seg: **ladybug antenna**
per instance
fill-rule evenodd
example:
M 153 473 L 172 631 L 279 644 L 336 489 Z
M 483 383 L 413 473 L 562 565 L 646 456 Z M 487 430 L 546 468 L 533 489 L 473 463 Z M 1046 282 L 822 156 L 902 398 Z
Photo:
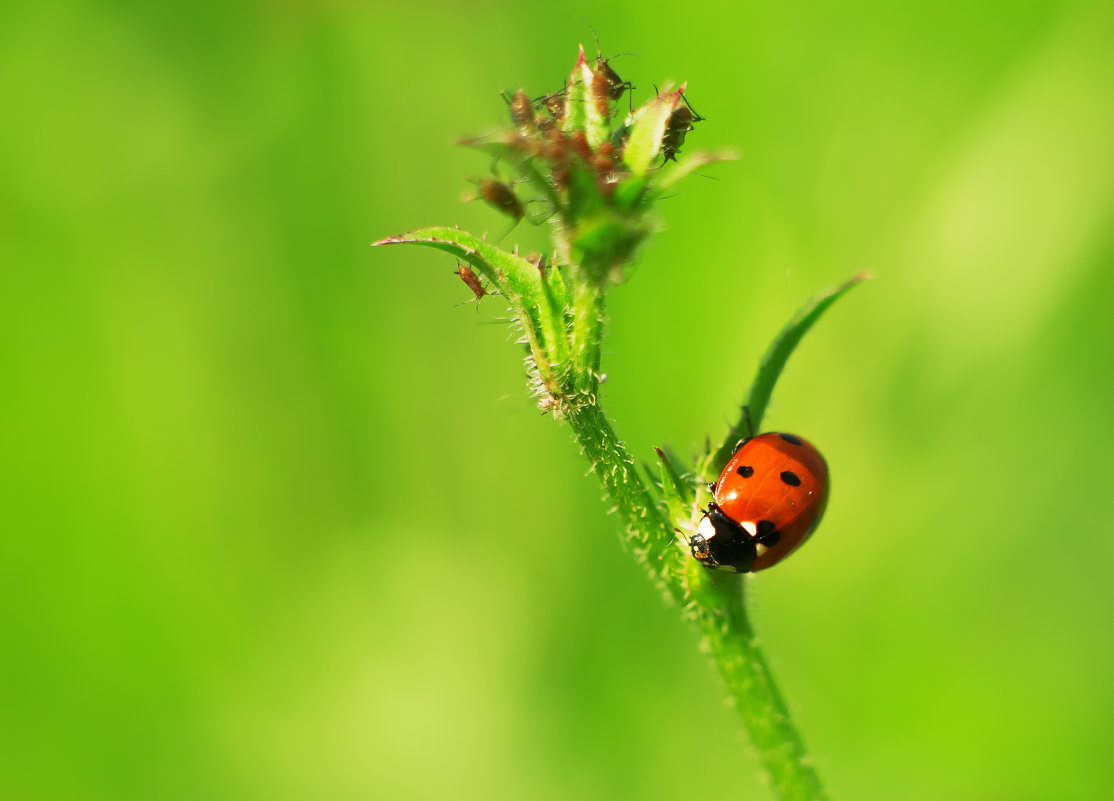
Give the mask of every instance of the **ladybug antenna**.
M 681 535 L 685 542 L 691 546 L 692 537 L 688 535 L 688 533 L 679 528 L 675 527 L 673 529 L 675 536 L 671 540 L 668 547 L 673 545 L 673 543 L 678 539 L 677 535 Z

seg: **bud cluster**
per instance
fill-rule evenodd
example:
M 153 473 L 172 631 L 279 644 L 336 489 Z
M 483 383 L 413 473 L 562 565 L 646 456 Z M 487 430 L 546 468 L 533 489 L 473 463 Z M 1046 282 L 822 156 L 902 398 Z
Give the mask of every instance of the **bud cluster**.
M 553 221 L 557 263 L 577 266 L 589 280 L 599 284 L 622 279 L 621 266 L 631 259 L 639 243 L 652 231 L 649 208 L 662 191 L 695 166 L 663 172 L 665 164 L 675 162 L 687 135 L 702 118 L 690 107 L 681 88 L 661 91 L 640 108 L 619 102 L 633 90 L 601 56 L 590 64 L 582 47 L 571 75 L 561 90 L 532 99 L 522 88 L 507 98 L 511 127 L 463 143 L 495 155 L 494 166 L 513 172 L 511 181 L 498 175 L 481 180 L 479 196 L 494 208 L 517 221 Z M 533 195 L 525 201 L 520 192 Z

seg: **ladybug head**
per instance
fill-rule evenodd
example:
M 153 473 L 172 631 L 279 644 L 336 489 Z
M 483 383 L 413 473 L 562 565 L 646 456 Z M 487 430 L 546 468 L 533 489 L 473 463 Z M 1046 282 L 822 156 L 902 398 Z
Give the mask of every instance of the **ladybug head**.
M 705 537 L 700 534 L 695 534 L 689 541 L 692 556 L 703 563 L 710 568 L 717 566 L 711 556 L 709 546 Z
M 701 562 L 710 569 L 720 566 L 712 554 L 711 540 L 715 537 L 716 532 L 708 515 L 706 513 L 698 525 L 697 532 L 689 541 L 692 556 Z

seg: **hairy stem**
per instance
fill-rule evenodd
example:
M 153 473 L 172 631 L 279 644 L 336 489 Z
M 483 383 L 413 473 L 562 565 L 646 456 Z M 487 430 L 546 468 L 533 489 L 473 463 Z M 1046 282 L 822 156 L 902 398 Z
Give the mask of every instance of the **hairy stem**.
M 774 680 L 746 611 L 742 577 L 721 577 L 717 586 L 695 591 L 694 602 L 685 612 L 700 630 L 707 650 L 721 675 L 777 797 L 785 801 L 824 801 L 828 797 L 806 751 L 801 737 Z
M 430 227 L 380 240 L 376 244 L 416 244 L 447 252 L 494 286 L 506 298 L 530 348 L 530 386 L 541 395 L 539 406 L 566 420 L 625 526 L 623 537 L 634 557 L 700 632 L 779 797 L 785 801 L 826 798 L 758 645 L 744 608 L 741 576 L 708 571 L 690 555 L 687 534 L 709 499 L 708 486 L 727 462 L 741 433 L 759 425 L 779 374 L 802 337 L 834 300 L 867 276 L 859 275 L 812 298 L 785 327 L 765 355 L 743 404 L 741 420 L 717 449 L 710 442 L 689 475 L 659 449 L 660 499 L 614 430 L 599 402 L 606 291 L 626 278 L 623 268 L 655 226 L 650 214 L 653 203 L 671 193 L 676 182 L 703 165 L 729 157 L 696 153 L 667 168 L 693 124 L 699 120 L 680 88 L 661 92 L 619 126 L 609 125 L 611 107 L 628 88 L 599 57 L 594 68 L 581 48 L 574 70 L 561 91 L 542 98 L 548 117 L 539 118 L 540 105 L 520 89 L 509 102 L 514 127 L 466 141 L 489 155 L 518 179 L 504 184 L 506 176 L 496 175 L 493 184 L 518 208 L 514 184 L 532 185 L 557 217 L 551 262 L 523 258 L 458 228 Z M 557 112 L 549 101 L 559 100 Z
M 595 401 L 577 407 L 566 416 L 578 441 L 626 525 L 625 539 L 636 559 L 646 567 L 655 582 L 685 611 L 685 617 L 699 629 L 707 651 L 718 669 L 777 794 L 782 801 L 801 801 L 827 798 L 770 672 L 747 616 L 742 593 L 742 577 L 719 573 L 715 581 L 707 570 L 686 556 L 681 544 L 671 547 L 675 539 L 669 522 L 635 468 L 635 462 L 614 431 L 603 409 Z
M 646 565 L 656 582 L 665 585 L 666 576 L 663 564 L 663 542 L 667 542 L 671 527 L 660 506 L 653 498 L 636 470 L 634 461 L 623 443 L 619 441 L 597 398 L 593 395 L 588 402 L 579 404 L 569 412 L 566 418 L 573 430 L 577 440 L 626 526 L 624 539 L 638 562 Z M 682 601 L 683 587 L 669 588 L 676 600 Z

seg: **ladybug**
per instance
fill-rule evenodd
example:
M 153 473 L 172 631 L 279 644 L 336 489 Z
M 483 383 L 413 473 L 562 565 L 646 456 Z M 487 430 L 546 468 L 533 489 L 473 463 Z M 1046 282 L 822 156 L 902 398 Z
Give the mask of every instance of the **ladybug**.
M 713 487 L 713 499 L 689 543 L 692 555 L 709 569 L 721 568 L 740 573 L 762 570 L 780 562 L 804 542 L 819 523 L 828 499 L 829 477 L 825 460 L 811 444 L 799 437 L 783 433 L 764 433 L 742 441 Z

